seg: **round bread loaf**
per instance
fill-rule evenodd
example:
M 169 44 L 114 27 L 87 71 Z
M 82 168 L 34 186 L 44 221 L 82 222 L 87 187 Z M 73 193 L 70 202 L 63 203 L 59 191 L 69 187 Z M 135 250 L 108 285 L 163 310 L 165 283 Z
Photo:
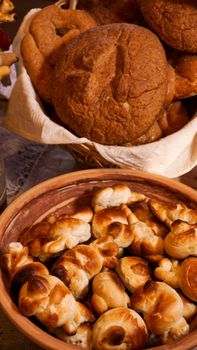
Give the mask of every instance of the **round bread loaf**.
M 61 53 L 61 48 L 71 39 L 89 28 L 96 26 L 96 23 L 93 19 L 87 12 L 80 10 L 72 10 L 64 9 L 56 5 L 51 5 L 42 9 L 33 16 L 29 28 L 22 41 L 21 46 L 21 51 L 24 63 L 28 73 L 37 92 L 42 99 L 47 102 L 51 102 L 51 86 L 52 72 L 57 58 Z
M 147 0 L 138 0 L 144 18 L 150 27 L 168 44 L 174 48 L 179 50 L 193 53 L 197 53 L 197 10 L 196 1 L 192 0 Z
M 61 57 L 56 64 L 52 86 L 53 90 L 52 100 L 58 117 L 78 136 L 83 136 L 89 139 L 102 144 L 116 145 L 130 142 L 145 133 L 154 122 L 165 101 L 167 86 L 167 62 L 164 50 L 157 36 L 147 29 L 133 24 L 115 23 L 89 29 L 68 43 Z

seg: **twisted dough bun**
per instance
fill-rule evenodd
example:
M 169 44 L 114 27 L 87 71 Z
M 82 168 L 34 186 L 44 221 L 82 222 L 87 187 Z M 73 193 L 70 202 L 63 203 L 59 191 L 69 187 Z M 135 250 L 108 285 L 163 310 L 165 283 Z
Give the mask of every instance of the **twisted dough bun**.
M 87 241 L 91 236 L 90 224 L 83 220 L 77 218 L 69 217 L 61 217 L 51 223 L 46 221 L 42 221 L 38 223 L 33 226 L 27 231 L 22 234 L 20 238 L 21 243 L 28 246 L 30 250 L 30 254 L 35 257 L 44 262 L 50 259 L 51 257 L 67 248 L 71 248 L 75 246 L 80 243 Z
M 192 255 L 197 257 L 197 224 L 193 225 L 186 222 L 179 221 L 175 221 L 171 226 L 171 230 L 167 235 L 164 240 L 164 248 L 166 253 L 170 256 L 177 259 L 183 259 L 188 257 Z
M 2 255 L 1 260 L 1 266 L 7 273 L 9 277 L 10 281 L 10 291 L 12 296 L 14 300 L 18 303 L 18 298 L 20 290 L 22 286 L 27 280 L 33 276 L 37 275 L 41 276 L 44 275 L 49 274 L 49 272 L 45 265 L 44 265 L 39 262 L 33 261 L 33 258 L 29 255 L 29 251 L 28 247 L 23 247 L 22 243 L 16 242 L 10 243 L 6 252 Z
M 130 301 L 129 297 L 125 291 L 125 288 L 121 281 L 115 272 L 101 272 L 94 277 L 92 285 L 92 290 L 93 294 L 91 300 L 91 304 L 93 308 L 97 315 L 99 315 L 103 313 L 109 309 L 118 307 L 123 306 L 127 307 Z
M 138 255 L 144 257 L 148 260 L 155 262 L 155 261 L 159 261 L 163 256 L 163 241 L 162 237 L 156 235 L 155 233 L 150 226 L 148 226 L 142 221 L 138 220 L 137 216 L 125 205 L 122 206 L 127 214 L 127 216 L 129 224 L 129 228 L 131 233 L 131 237 L 133 237 L 133 239 L 128 249 L 132 254 Z
M 175 288 L 180 288 L 184 294 L 186 296 L 190 299 L 196 302 L 197 300 L 197 257 L 191 257 L 186 259 L 182 262 L 172 259 L 172 260 L 165 258 L 159 262 L 159 266 L 155 269 L 154 273 L 157 278 L 165 282 L 171 286 Z
M 92 232 L 95 237 L 102 237 L 108 235 L 113 236 L 114 241 L 119 247 L 124 248 L 129 246 L 133 240 L 133 236 L 130 229 L 128 225 L 127 212 L 123 206 L 118 207 L 114 207 L 101 210 L 95 213 L 92 223 Z
M 168 231 L 168 230 L 165 225 L 158 220 L 152 213 L 149 208 L 146 201 L 141 203 L 138 203 L 132 207 L 132 211 L 137 217 L 140 221 L 142 221 L 149 227 L 154 231 L 157 236 L 165 237 Z
M 170 338 L 170 340 L 177 339 L 181 337 L 189 332 L 189 326 L 183 317 L 184 311 L 183 303 L 178 293 L 172 288 L 163 282 L 153 281 L 147 281 L 144 286 L 137 289 L 131 297 L 131 307 L 135 309 L 138 312 L 142 312 L 144 315 L 144 319 L 146 323 L 149 330 L 154 333 L 162 336 L 162 342 L 168 342 Z
M 147 262 L 143 259 L 139 257 L 126 256 L 120 259 L 119 258 L 118 264 L 116 268 L 116 272 L 117 272 L 122 281 L 129 291 L 133 292 L 138 288 L 144 285 L 147 281 L 151 279 L 151 272 Z
M 197 302 L 197 258 L 193 257 L 190 257 L 190 258 L 184 260 L 182 264 L 181 265 L 181 288 L 183 292 L 187 297 L 196 302 Z
M 92 324 L 81 324 L 77 329 L 76 333 L 73 335 L 68 335 L 62 327 L 60 328 L 51 329 L 50 332 L 60 339 L 67 343 L 75 345 L 80 347 L 85 348 L 91 349 L 92 343 L 92 334 L 93 336 Z
M 168 44 L 174 48 L 179 50 L 193 53 L 197 53 L 197 11 L 195 1 L 191 0 L 148 0 L 138 0 L 143 16 L 145 20 L 154 32 L 155 32 Z
M 33 276 L 22 286 L 19 295 L 19 309 L 21 313 L 29 317 L 33 315 L 44 325 L 49 328 L 63 327 L 68 334 L 74 334 L 81 323 L 94 321 L 94 317 L 90 311 L 82 304 L 78 303 L 63 282 L 56 277 L 51 275 Z
M 188 208 L 186 205 L 182 204 L 179 203 L 172 206 L 173 205 L 168 205 L 161 203 L 158 202 L 151 198 L 148 202 L 149 207 L 152 212 L 157 218 L 163 222 L 170 228 L 172 223 L 177 220 L 179 220 L 187 222 L 190 224 L 196 224 L 197 220 L 197 210 Z
M 146 197 L 143 194 L 131 191 L 129 187 L 127 185 L 121 184 L 115 184 L 114 186 L 102 188 L 95 191 L 92 200 L 92 205 L 94 209 L 94 211 L 97 211 L 105 208 L 112 207 L 120 206 L 122 204 L 132 204 L 145 200 Z
M 66 45 L 70 40 L 89 28 L 93 27 L 97 24 L 90 15 L 84 11 L 80 10 L 65 10 L 55 4 L 44 8 L 37 13 L 32 20 L 28 32 L 23 39 L 21 46 L 21 51 L 25 66 L 35 88 L 40 96 L 47 102 L 51 102 L 51 89 L 52 71 L 58 57 L 61 53 L 62 46 Z
M 145 133 L 154 122 L 164 103 L 167 89 L 167 62 L 164 50 L 158 38 L 148 29 L 133 24 L 117 23 L 92 28 L 76 37 L 66 46 L 61 58 L 57 63 L 54 71 L 53 90 L 52 100 L 58 117 L 78 136 L 84 136 L 94 141 L 104 144 L 118 145 L 130 142 Z
M 86 245 L 79 245 L 65 252 L 55 263 L 52 268 L 52 273 L 63 281 L 66 286 L 68 286 L 72 293 L 76 299 L 83 299 L 87 294 L 89 290 L 89 283 L 90 279 L 100 272 L 103 266 L 103 260 L 101 256 L 93 247 Z
M 93 241 L 89 246 L 91 247 L 102 257 L 103 261 L 103 267 L 112 268 L 113 268 L 118 264 L 118 260 L 117 258 L 120 254 L 120 249 L 116 243 L 114 241 L 113 236 L 108 235 L 99 238 Z
M 144 348 L 147 340 L 148 334 L 146 325 L 143 320 L 137 312 L 128 308 L 123 307 L 118 307 L 108 311 L 103 314 L 99 317 L 94 325 L 93 330 L 93 345 L 96 350 L 138 350 Z

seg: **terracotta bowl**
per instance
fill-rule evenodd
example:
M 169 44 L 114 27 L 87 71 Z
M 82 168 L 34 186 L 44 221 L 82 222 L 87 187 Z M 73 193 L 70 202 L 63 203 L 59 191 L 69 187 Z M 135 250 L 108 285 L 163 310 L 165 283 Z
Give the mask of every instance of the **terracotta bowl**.
M 128 185 L 132 190 L 137 191 L 164 202 L 183 202 L 190 207 L 197 208 L 197 195 L 196 191 L 186 186 L 163 177 L 155 175 L 128 170 L 118 169 L 95 169 L 71 173 L 48 180 L 32 188 L 20 196 L 10 204 L 0 217 L 0 244 L 1 248 L 6 248 L 11 241 L 16 241 L 23 230 L 43 217 L 50 212 L 55 211 L 60 213 L 66 209 L 71 210 L 74 206 L 74 200 L 80 197 L 80 199 L 87 198 L 95 188 L 103 187 L 120 182 Z M 13 322 L 16 327 L 33 341 L 45 349 L 56 350 L 78 350 L 81 348 L 66 343 L 57 339 L 44 331 L 19 312 L 17 307 L 12 300 L 9 293 L 9 284 L 3 272 L 0 272 L 0 303 L 3 310 L 9 319 Z M 179 350 L 196 349 L 197 341 L 197 330 L 194 325 L 194 330 L 189 334 L 178 341 L 165 345 L 154 347 L 153 350 Z

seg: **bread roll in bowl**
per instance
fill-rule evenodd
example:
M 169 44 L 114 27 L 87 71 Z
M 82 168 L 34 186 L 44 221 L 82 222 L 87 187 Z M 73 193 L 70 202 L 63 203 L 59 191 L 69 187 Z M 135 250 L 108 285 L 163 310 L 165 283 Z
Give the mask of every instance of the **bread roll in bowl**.
M 102 272 L 96 275 L 93 280 L 92 285 L 92 292 L 93 292 L 91 300 L 91 304 L 93 308 L 97 315 L 99 315 L 111 308 L 114 308 L 122 306 L 127 307 L 130 301 L 125 289 L 124 285 L 121 281 L 116 273 L 111 271 Z
M 197 258 L 193 257 L 190 257 L 190 258 L 184 260 L 182 264 L 181 265 L 181 288 L 183 292 L 187 297 L 196 302 L 197 302 Z
M 147 328 L 143 320 L 138 313 L 131 309 L 123 307 L 118 307 L 108 311 L 101 315 L 96 322 L 93 329 L 93 345 L 96 350 L 135 350 L 142 349 L 147 341 L 147 337 L 148 333 Z
M 128 289 L 129 291 L 133 292 L 138 288 L 144 285 L 147 281 L 151 279 L 151 272 L 147 262 L 143 259 L 139 257 L 131 256 L 126 256 L 120 259 L 119 258 L 118 264 L 116 268 L 116 271 L 124 284 Z
M 149 330 L 153 333 L 160 335 L 162 342 L 166 343 L 175 339 L 181 338 L 185 334 L 189 333 L 189 326 L 183 316 L 184 314 L 184 309 L 182 300 L 178 293 L 171 287 L 164 282 L 152 281 L 147 281 L 144 286 L 137 289 L 131 297 L 131 307 L 138 312 L 143 313 L 145 321 Z

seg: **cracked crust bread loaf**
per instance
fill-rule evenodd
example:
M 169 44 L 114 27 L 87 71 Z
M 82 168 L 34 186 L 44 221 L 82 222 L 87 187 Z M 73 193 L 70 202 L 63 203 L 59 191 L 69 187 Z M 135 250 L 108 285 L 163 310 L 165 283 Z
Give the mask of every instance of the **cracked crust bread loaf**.
M 170 46 L 181 51 L 184 51 L 192 53 L 197 53 L 197 12 L 196 1 L 192 0 L 147 0 L 138 0 L 143 16 L 145 20 L 153 31 L 159 35 L 161 39 L 165 41 Z
M 150 30 L 133 24 L 121 23 L 115 23 L 89 29 L 72 40 L 66 47 L 55 68 L 52 86 L 52 101 L 58 116 L 67 127 L 78 136 L 82 136 L 99 143 L 111 145 L 119 145 L 134 140 L 144 134 L 152 125 L 165 102 L 167 86 L 167 62 L 165 52 L 159 40 Z

